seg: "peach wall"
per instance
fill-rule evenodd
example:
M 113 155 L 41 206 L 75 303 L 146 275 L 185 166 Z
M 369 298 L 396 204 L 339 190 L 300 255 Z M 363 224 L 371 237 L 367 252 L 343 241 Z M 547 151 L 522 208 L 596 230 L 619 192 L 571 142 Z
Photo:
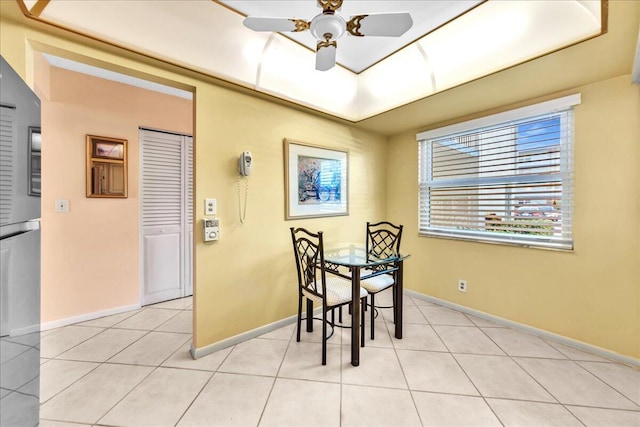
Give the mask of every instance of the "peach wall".
M 158 93 L 53 67 L 45 67 L 50 73 L 37 72 L 36 88 L 46 88 L 38 91 L 42 99 L 43 160 L 42 219 L 42 319 L 43 323 L 139 304 L 139 153 L 138 142 L 139 126 L 170 130 L 188 134 L 192 133 L 192 101 Z M 85 176 L 85 134 L 91 134 L 128 139 L 128 199 L 94 199 L 86 197 Z M 55 199 L 69 199 L 70 213 L 55 213 Z M 43 69 L 43 64 L 39 61 L 36 68 Z

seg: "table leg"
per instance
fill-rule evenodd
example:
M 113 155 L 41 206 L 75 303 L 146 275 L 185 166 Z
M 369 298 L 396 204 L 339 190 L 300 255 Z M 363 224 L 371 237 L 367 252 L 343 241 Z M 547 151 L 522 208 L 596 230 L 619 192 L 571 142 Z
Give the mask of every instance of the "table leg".
M 402 260 L 398 262 L 398 269 L 396 272 L 396 284 L 395 289 L 396 293 L 395 304 L 396 315 L 395 330 L 395 338 L 402 339 L 403 332 L 402 327 L 403 329 L 403 262 Z
M 361 311 L 360 302 L 360 267 L 356 266 L 351 268 L 352 278 L 352 311 L 351 316 L 352 320 L 351 331 L 351 364 L 354 366 L 359 366 L 360 336 L 360 309 Z

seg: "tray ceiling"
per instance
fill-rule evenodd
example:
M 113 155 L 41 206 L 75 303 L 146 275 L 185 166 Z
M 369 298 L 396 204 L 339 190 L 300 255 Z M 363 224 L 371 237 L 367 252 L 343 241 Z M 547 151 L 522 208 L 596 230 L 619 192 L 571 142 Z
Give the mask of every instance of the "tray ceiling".
M 308 34 L 256 33 L 244 27 L 242 22 L 245 15 L 301 18 L 309 21 L 320 12 L 315 1 L 222 1 L 200 0 L 186 1 L 164 0 L 129 1 L 71 0 L 29 1 L 18 0 L 29 17 L 83 34 L 190 69 L 351 121 L 359 121 L 450 88 L 602 34 L 606 15 L 599 0 L 554 1 L 367 1 L 345 0 L 339 13 L 347 18 L 354 14 L 399 11 L 409 11 L 415 24 L 402 38 L 344 36 L 340 39 L 337 60 L 342 65 L 325 72 L 315 71 L 315 40 Z
M 478 5 L 485 0 L 466 0 L 452 1 L 448 0 L 414 1 L 367 1 L 345 0 L 342 6 L 336 13 L 347 20 L 355 15 L 397 12 L 407 12 L 411 14 L 413 25 L 402 37 L 355 37 L 347 35 L 338 40 L 337 63 L 355 73 L 360 73 L 375 64 Z M 315 16 L 323 11 L 314 0 L 302 1 L 228 1 L 218 0 L 216 1 L 245 16 L 295 18 L 310 21 Z M 317 40 L 307 31 L 300 32 L 282 33 L 287 37 L 298 42 L 315 52 Z

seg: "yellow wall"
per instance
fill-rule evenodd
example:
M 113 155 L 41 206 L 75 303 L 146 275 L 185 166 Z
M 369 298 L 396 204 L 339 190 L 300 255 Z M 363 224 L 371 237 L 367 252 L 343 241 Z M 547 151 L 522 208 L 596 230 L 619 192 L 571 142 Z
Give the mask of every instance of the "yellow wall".
M 386 201 L 385 190 L 385 166 L 386 142 L 384 138 L 269 102 L 209 85 L 198 88 L 196 154 L 196 219 L 200 220 L 205 196 L 218 200 L 218 215 L 221 219 L 221 240 L 215 243 L 197 244 L 195 309 L 197 322 L 195 347 L 201 347 L 293 315 L 297 309 L 295 269 L 289 227 L 300 226 L 325 231 L 325 242 L 363 241 L 366 221 L 384 218 Z M 349 216 L 289 221 L 284 221 L 284 174 L 283 137 L 308 143 L 349 150 Z M 239 153 L 249 150 L 253 153 L 254 167 L 249 179 L 248 206 L 245 224 L 239 221 L 237 161 Z
M 640 2 L 610 1 L 609 6 L 609 28 L 607 34 L 558 52 L 435 95 L 408 108 L 411 114 L 425 117 L 422 126 L 393 136 L 389 139 L 387 216 L 400 218 L 407 228 L 402 247 L 414 255 L 406 265 L 406 283 L 411 289 L 448 301 L 548 331 L 628 356 L 640 358 L 640 87 L 631 83 L 630 72 L 640 24 Z M 405 167 L 417 163 L 416 133 L 429 129 L 574 93 L 582 93 L 582 104 L 575 109 L 575 169 L 574 230 L 575 252 L 560 252 L 430 238 L 418 237 L 417 167 Z M 624 57 L 620 52 L 627 52 L 627 65 L 616 74 L 591 74 L 592 62 Z M 466 294 L 456 291 L 458 279 L 467 279 L 469 289 Z M 393 111 L 383 121 L 395 117 Z M 585 82 L 585 75 L 589 75 L 592 81 Z
M 195 213 L 196 223 L 195 264 L 194 345 L 199 348 L 295 314 L 297 307 L 297 289 L 289 226 L 301 226 L 324 231 L 326 243 L 364 239 L 365 221 L 385 218 L 385 169 L 386 141 L 384 137 L 295 109 L 223 88 L 212 79 L 207 78 L 24 19 L 15 9 L 14 2 L 0 2 L 2 20 L 0 24 L 0 44 L 2 56 L 29 82 L 33 80 L 33 51 L 43 51 L 163 82 L 195 91 Z M 284 166 L 282 141 L 284 137 L 309 143 L 349 150 L 349 216 L 291 221 L 284 221 Z M 237 157 L 244 150 L 252 151 L 255 161 L 254 170 L 249 180 L 247 219 L 242 225 L 238 217 Z M 205 197 L 217 199 L 222 238 L 219 242 L 203 244 L 200 231 Z M 74 286 L 90 286 L 92 277 L 74 277 Z M 75 256 L 83 241 L 66 242 Z M 108 248 L 115 259 L 122 246 Z M 113 200 L 105 203 L 109 209 L 123 201 Z M 134 227 L 126 230 L 135 240 L 138 233 Z M 71 211 L 81 213 L 81 207 L 71 202 Z M 135 267 L 131 260 L 127 260 L 127 270 Z M 84 165 L 79 173 L 84 183 Z M 134 277 L 133 271 L 128 271 L 128 279 Z M 114 123 L 123 118 L 113 116 Z M 48 91 L 55 92 L 52 84 Z M 133 251 L 137 251 L 137 239 Z
M 639 315 L 640 277 L 639 259 L 640 203 L 639 173 L 640 169 L 640 88 L 630 83 L 630 75 L 620 77 L 572 89 L 570 93 L 582 93 L 582 104 L 575 108 L 574 252 L 562 252 L 422 237 L 418 237 L 417 167 L 402 167 L 417 162 L 416 129 L 390 138 L 388 186 L 388 216 L 399 218 L 407 228 L 402 247 L 413 255 L 406 264 L 406 286 L 419 292 L 633 357 L 640 356 L 640 319 Z M 483 95 L 490 97 L 492 91 L 505 90 L 496 78 Z M 468 280 L 468 293 L 457 292 L 457 279 Z M 451 107 L 447 112 L 454 118 L 457 110 Z M 457 96 L 452 92 L 443 96 Z
M 1 2 L 0 45 L 2 54 L 28 82 L 33 72 L 32 49 L 85 59 L 151 78 L 195 90 L 196 196 L 196 231 L 200 230 L 204 197 L 217 197 L 222 239 L 205 245 L 197 231 L 195 254 L 195 346 L 199 348 L 283 318 L 295 313 L 294 267 L 287 228 L 292 225 L 325 230 L 329 241 L 361 239 L 365 220 L 383 218 L 406 225 L 403 248 L 413 255 L 406 265 L 406 283 L 408 288 L 627 355 L 639 358 L 640 253 L 639 88 L 630 84 L 629 76 L 603 76 L 591 83 L 582 83 L 581 76 L 563 77 L 558 84 L 539 84 L 540 80 L 551 81 L 564 70 L 556 57 L 568 58 L 591 47 L 591 61 L 615 48 L 607 35 L 434 96 L 414 114 L 429 116 L 429 111 L 437 111 L 438 122 L 455 121 L 488 109 L 508 109 L 512 103 L 526 104 L 553 95 L 581 92 L 584 100 L 576 110 L 575 251 L 567 253 L 417 237 L 417 149 L 415 133 L 437 125 L 425 118 L 423 126 L 386 139 L 381 136 L 282 105 L 236 92 L 196 74 L 23 19 L 15 13 L 15 2 Z M 284 222 L 283 158 L 282 144 L 283 137 L 350 150 L 350 216 Z M 247 223 L 239 224 L 236 158 L 243 149 L 253 151 L 256 166 L 250 180 Z M 610 29 L 637 37 L 638 6 L 632 2 L 610 2 L 610 9 L 626 28 Z M 465 295 L 454 290 L 458 277 L 468 280 L 469 290 Z

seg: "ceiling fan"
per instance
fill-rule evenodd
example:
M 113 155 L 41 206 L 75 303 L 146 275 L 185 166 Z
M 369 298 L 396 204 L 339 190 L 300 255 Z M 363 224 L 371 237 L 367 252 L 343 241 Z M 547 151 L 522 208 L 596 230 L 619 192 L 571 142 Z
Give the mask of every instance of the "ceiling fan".
M 307 30 L 318 40 L 316 52 L 316 70 L 325 71 L 334 67 L 335 63 L 337 44 L 336 40 L 346 33 L 357 37 L 373 36 L 399 37 L 412 27 L 413 22 L 409 13 L 403 12 L 354 15 L 347 21 L 335 12 L 342 6 L 343 0 L 317 0 L 318 5 L 322 8 L 322 13 L 316 16 L 309 22 L 299 19 L 263 17 L 255 17 L 249 16 L 242 21 L 246 27 L 256 31 L 285 32 L 299 32 Z

